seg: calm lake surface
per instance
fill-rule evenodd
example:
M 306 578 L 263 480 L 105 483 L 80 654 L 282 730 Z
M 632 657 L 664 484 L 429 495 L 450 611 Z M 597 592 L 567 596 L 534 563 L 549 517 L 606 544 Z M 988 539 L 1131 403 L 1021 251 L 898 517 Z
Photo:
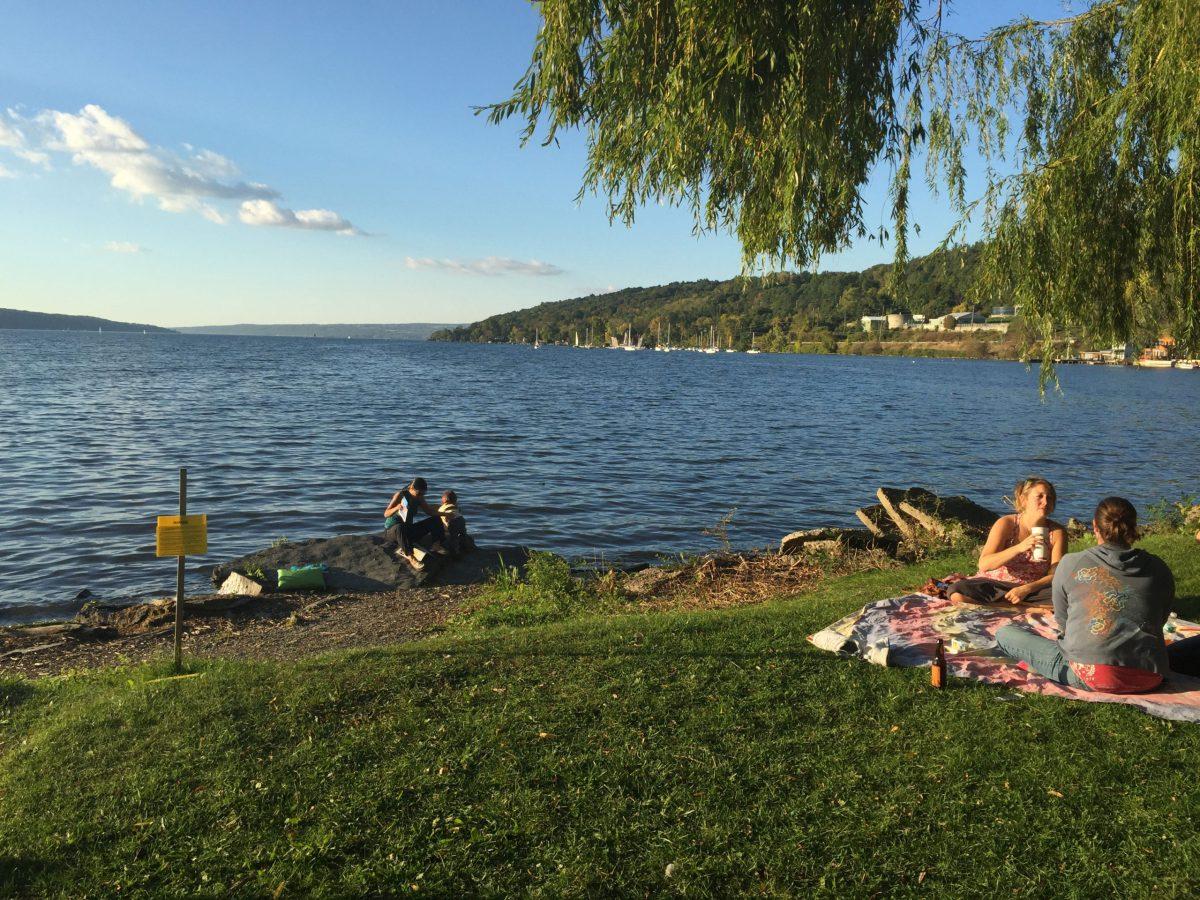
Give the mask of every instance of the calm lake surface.
M 962 493 L 997 509 L 1017 478 L 1039 472 L 1057 483 L 1060 517 L 1087 517 L 1099 497 L 1120 492 L 1139 505 L 1200 491 L 1200 372 L 1063 367 L 1062 393 L 1039 402 L 1035 373 L 1016 363 L 859 357 L 628 352 L 350 340 L 0 331 L 0 621 L 73 613 L 81 588 L 105 599 L 173 593 L 175 562 L 154 558 L 155 516 L 177 512 L 177 467 L 189 468 L 189 512 L 209 514 L 209 556 L 189 559 L 189 590 L 206 591 L 212 564 L 287 539 L 376 530 L 389 494 L 420 473 L 435 491 L 454 488 L 477 539 L 624 562 L 716 546 L 702 531 L 737 506 L 728 536 L 736 548 L 767 545 L 798 528 L 855 523 L 854 508 L 872 502 L 876 486 L 922 485 L 943 493 Z

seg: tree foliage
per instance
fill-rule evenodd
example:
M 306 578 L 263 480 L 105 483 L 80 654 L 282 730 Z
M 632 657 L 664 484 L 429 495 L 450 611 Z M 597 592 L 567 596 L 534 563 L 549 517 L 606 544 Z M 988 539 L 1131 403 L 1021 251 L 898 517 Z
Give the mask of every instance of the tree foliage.
M 912 261 L 905 271 L 904 301 L 895 296 L 892 267 L 879 264 L 861 272 L 794 273 L 716 281 L 704 280 L 624 290 L 554 302 L 496 315 L 475 323 L 434 333 L 433 339 L 475 342 L 531 342 L 537 334 L 545 342 L 572 343 L 576 334 L 596 345 L 607 345 L 610 337 L 623 338 L 627 328 L 651 345 L 660 337 L 678 346 L 706 345 L 714 332 L 721 347 L 750 348 L 753 333 L 755 346 L 762 350 L 830 352 L 840 336 L 862 337 L 860 316 L 899 312 L 934 316 L 964 305 L 982 252 L 975 246 L 935 253 Z
M 947 31 L 944 2 L 926 6 L 917 0 L 708 0 L 542 0 L 542 22 L 529 68 L 509 99 L 488 108 L 492 121 L 521 116 L 528 141 L 543 127 L 547 142 L 562 128 L 580 128 L 587 134 L 588 160 L 581 190 L 607 195 L 611 217 L 630 224 L 641 204 L 654 201 L 689 205 L 698 230 L 729 229 L 741 242 L 746 272 L 760 266 L 807 268 L 866 233 L 862 193 L 872 168 L 885 163 L 892 171 L 891 224 L 871 236 L 895 239 L 897 273 L 907 264 L 911 183 L 914 161 L 924 160 L 926 182 L 945 196 L 960 216 L 945 245 L 964 241 L 971 220 L 980 224 L 987 248 L 975 288 L 977 301 L 1022 305 L 1049 359 L 1050 338 L 1065 325 L 1104 340 L 1127 340 L 1141 327 L 1173 327 L 1181 348 L 1200 353 L 1200 172 L 1200 0 L 1099 0 L 1078 15 L 1047 23 L 1025 19 L 978 37 Z
M 1046 347 L 1058 327 L 1084 329 L 1095 338 L 1118 341 L 1166 326 L 1189 353 L 1200 349 L 1200 27 L 1199 0 L 1114 0 L 1094 4 L 1078 16 L 1054 22 L 1020 21 L 973 41 L 938 31 L 927 47 L 924 78 L 914 89 L 904 125 L 909 134 L 928 128 L 928 175 L 931 185 L 945 179 L 946 193 L 963 221 L 978 210 L 988 240 L 976 294 L 1020 304 Z M 973 146 L 984 163 L 982 194 L 968 198 L 963 153 Z

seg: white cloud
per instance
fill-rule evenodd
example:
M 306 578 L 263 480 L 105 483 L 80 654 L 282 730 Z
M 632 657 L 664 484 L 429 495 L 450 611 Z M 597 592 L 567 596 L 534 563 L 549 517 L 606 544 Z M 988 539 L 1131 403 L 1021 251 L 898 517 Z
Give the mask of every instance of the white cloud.
M 109 241 L 104 245 L 103 249 L 108 252 L 124 254 L 136 254 L 144 252 L 144 248 L 137 243 L 124 241 Z
M 182 155 L 149 143 L 128 122 L 91 103 L 75 114 L 49 109 L 27 118 L 10 109 L 6 119 L 0 117 L 0 146 L 31 162 L 48 166 L 48 152 L 69 154 L 75 164 L 94 168 L 108 175 L 112 187 L 140 200 L 151 199 L 165 212 L 195 212 L 216 223 L 226 223 L 230 217 L 219 208 L 220 201 L 244 201 L 239 218 L 250 224 L 269 224 L 359 234 L 356 228 L 338 214 L 328 210 L 292 211 L 273 203 L 281 197 L 278 191 L 260 182 L 243 180 L 236 165 L 221 154 L 184 143 Z M 246 219 L 246 204 L 266 204 L 281 212 L 273 221 Z
M 50 169 L 49 154 L 40 151 L 22 150 L 15 150 L 15 155 L 22 159 L 46 169 Z
M 8 169 L 2 164 L 0 164 L 0 179 L 12 179 L 17 177 L 15 173 Z
M 309 230 L 330 231 L 345 235 L 358 235 L 363 234 L 354 225 L 330 209 L 291 210 L 265 198 L 242 202 L 238 215 L 243 223 L 255 226 L 266 226 L 289 227 Z
M 182 157 L 148 144 L 126 121 L 111 115 L 95 104 L 89 104 L 77 114 L 54 111 L 44 111 L 37 118 L 49 131 L 48 149 L 71 153 L 75 164 L 91 166 L 109 175 L 111 185 L 140 199 L 152 197 L 165 212 L 197 211 L 214 222 L 225 218 L 205 200 L 210 199 L 243 199 L 251 197 L 277 197 L 277 193 L 265 185 L 229 180 L 238 173 L 227 159 L 210 151 L 201 151 Z
M 39 150 L 30 149 L 28 139 L 23 129 L 16 124 L 19 120 L 19 115 L 14 109 L 8 109 L 5 115 L 0 115 L 0 147 L 9 150 L 16 156 L 28 162 L 49 169 L 49 155 Z M 16 177 L 10 170 L 6 170 L 10 173 L 7 177 Z
M 25 140 L 23 134 L 3 116 L 0 116 L 0 147 L 12 149 L 18 149 L 25 146 Z M 10 119 L 15 117 L 15 113 L 9 109 L 8 118 Z
M 435 259 L 429 257 L 417 258 L 405 257 L 405 267 L 415 270 L 437 270 L 469 275 L 495 276 L 514 274 L 534 276 L 554 276 L 563 274 L 565 270 L 555 265 L 537 260 L 523 261 L 505 257 L 491 256 L 474 260 Z

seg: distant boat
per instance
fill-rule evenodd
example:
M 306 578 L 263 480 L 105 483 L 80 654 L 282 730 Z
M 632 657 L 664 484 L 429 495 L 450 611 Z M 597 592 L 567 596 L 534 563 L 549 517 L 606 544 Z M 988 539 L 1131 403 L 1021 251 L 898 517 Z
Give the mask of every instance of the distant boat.
M 1196 369 L 1198 364 L 1196 360 L 1180 360 L 1176 362 L 1175 367 L 1182 370 L 1192 370 Z
M 1139 359 L 1135 361 L 1134 365 L 1139 367 L 1148 368 L 1172 368 L 1174 365 L 1174 361 L 1169 359 L 1156 359 L 1150 358 L 1148 359 Z
M 636 344 L 632 341 L 632 331 L 630 326 L 627 330 L 624 343 L 621 346 L 622 349 L 628 351 L 637 351 L 643 349 L 642 344 L 642 339 L 640 336 Z
M 535 329 L 535 340 L 533 344 L 533 349 L 537 350 L 541 346 L 539 337 L 539 333 L 537 329 Z
M 752 330 L 752 345 L 750 349 L 746 351 L 749 354 L 758 354 L 762 352 L 756 348 L 755 339 L 755 335 Z
M 703 348 L 703 352 L 709 354 L 714 354 L 719 353 L 719 349 L 716 344 L 715 331 L 715 327 L 710 325 L 710 343 L 708 347 Z

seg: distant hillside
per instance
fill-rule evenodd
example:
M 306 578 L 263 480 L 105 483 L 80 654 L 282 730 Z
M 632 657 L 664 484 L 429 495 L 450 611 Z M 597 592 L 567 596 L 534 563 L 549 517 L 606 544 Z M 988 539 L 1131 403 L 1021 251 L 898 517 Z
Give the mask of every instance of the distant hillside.
M 0 309 L 0 329 L 16 329 L 70 331 L 96 331 L 100 329 L 116 332 L 142 332 L 171 333 L 172 329 L 149 325 L 114 321 L 96 317 L 41 313 L 9 309 Z
M 679 282 L 650 288 L 629 288 L 611 293 L 545 303 L 535 307 L 497 315 L 473 324 L 436 332 L 432 340 L 475 342 L 527 342 L 537 334 L 543 342 L 572 342 L 577 331 L 582 342 L 591 329 L 593 344 L 605 344 L 610 336 L 622 336 L 628 328 L 651 344 L 660 330 L 665 343 L 669 324 L 673 345 L 695 346 L 698 340 L 706 342 L 713 328 L 721 345 L 747 349 L 754 333 L 756 346 L 765 350 L 788 350 L 812 343 L 830 345 L 837 335 L 859 330 L 859 317 L 894 312 L 937 315 L 963 303 L 979 260 L 978 246 L 924 256 L 911 262 L 907 272 L 907 301 L 899 302 L 891 286 L 892 265 L 877 265 L 860 272 L 788 273 L 761 278 Z
M 222 326 L 205 326 L 181 327 L 176 330 L 184 333 L 228 335 L 339 338 L 349 338 L 392 340 L 426 340 L 436 331 L 455 327 L 454 325 L 430 323 L 406 323 L 398 324 L 245 324 Z

